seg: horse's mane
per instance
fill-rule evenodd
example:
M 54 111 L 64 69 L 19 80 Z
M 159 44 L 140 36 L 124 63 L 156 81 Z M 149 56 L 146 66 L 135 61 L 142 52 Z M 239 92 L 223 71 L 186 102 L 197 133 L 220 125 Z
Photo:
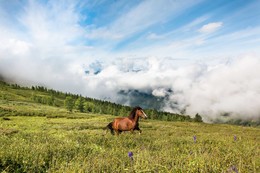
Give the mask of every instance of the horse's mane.
M 128 118 L 133 119 L 135 118 L 135 113 L 137 110 L 141 110 L 143 109 L 139 106 L 134 107 L 133 109 L 130 113 L 128 117 Z

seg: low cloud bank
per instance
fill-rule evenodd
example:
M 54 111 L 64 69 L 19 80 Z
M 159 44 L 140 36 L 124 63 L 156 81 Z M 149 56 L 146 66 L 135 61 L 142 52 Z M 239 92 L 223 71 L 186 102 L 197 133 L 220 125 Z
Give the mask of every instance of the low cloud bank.
M 29 85 L 44 85 L 59 90 L 80 94 L 91 97 L 108 100 L 120 103 L 134 106 L 136 104 L 145 105 L 145 107 L 155 108 L 167 111 L 180 113 L 181 112 L 193 116 L 197 113 L 203 116 L 204 121 L 211 122 L 218 120 L 238 119 L 251 120 L 260 120 L 260 59 L 253 56 L 247 56 L 220 63 L 214 64 L 198 63 L 188 64 L 180 66 L 176 60 L 168 59 L 151 58 L 135 59 L 119 59 L 112 62 L 103 63 L 98 61 L 89 64 L 85 64 L 81 62 L 70 62 L 69 65 L 63 64 L 59 66 L 57 61 L 48 62 L 43 59 L 39 61 L 33 61 L 25 58 L 21 60 L 3 59 L 0 65 L 0 74 L 5 78 L 11 79 L 19 83 Z
M 173 106 L 172 105 L 178 104 L 178 108 L 185 110 L 187 114 L 193 115 L 197 113 L 202 114 L 205 121 L 213 121 L 217 119 L 222 120 L 229 119 L 260 120 L 260 77 L 259 79 L 260 72 L 260 61 L 258 58 L 246 57 L 245 58 L 239 59 L 227 64 L 219 65 L 211 69 L 209 66 L 201 71 L 194 71 L 195 76 L 191 76 L 180 80 L 184 80 L 179 84 L 187 83 L 186 87 L 178 87 L 178 83 L 173 82 L 173 91 L 175 88 L 175 91 L 166 102 L 164 109 L 171 111 Z
M 224 63 L 212 65 L 202 64 L 193 64 L 180 67 L 174 67 L 174 62 L 162 60 L 154 58 L 149 58 L 145 60 L 133 61 L 131 65 L 122 63 L 122 61 L 106 67 L 97 75 L 90 75 L 85 78 L 93 88 L 98 88 L 102 86 L 102 92 L 98 92 L 99 96 L 103 95 L 114 101 L 120 100 L 120 95 L 116 94 L 120 91 L 129 91 L 136 90 L 139 92 L 147 94 L 157 98 L 161 101 L 160 106 L 163 111 L 180 112 L 193 116 L 197 113 L 203 116 L 203 119 L 208 122 L 219 120 L 237 119 L 252 120 L 258 120 L 260 117 L 260 62 L 259 58 L 247 56 L 247 57 L 231 60 Z M 130 68 L 123 67 L 127 65 Z

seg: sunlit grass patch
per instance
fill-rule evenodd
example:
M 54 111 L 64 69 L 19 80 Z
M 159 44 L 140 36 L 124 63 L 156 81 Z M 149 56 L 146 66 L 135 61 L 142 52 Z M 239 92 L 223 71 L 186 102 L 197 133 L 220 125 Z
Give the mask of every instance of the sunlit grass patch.
M 10 128 L 17 131 L 9 135 L 0 134 L 0 170 L 8 172 L 114 172 L 127 172 L 131 171 L 140 172 L 225 172 L 231 169 L 236 169 L 240 172 L 259 172 L 259 155 L 260 153 L 258 145 L 260 141 L 259 136 L 260 132 L 259 128 L 244 127 L 225 125 L 217 125 L 198 123 L 166 122 L 151 120 L 140 120 L 140 127 L 143 131 L 143 134 L 125 132 L 118 136 L 114 136 L 109 133 L 105 135 L 103 129 L 113 118 L 113 116 L 104 115 L 91 115 L 75 114 L 75 117 L 79 116 L 84 118 L 69 118 L 65 117 L 53 118 L 29 116 L 7 116 L 12 120 L 8 121 L 1 119 L 0 131 L 5 131 Z M 129 159 L 128 152 L 133 152 L 133 160 Z M 196 142 L 194 142 L 194 136 L 196 136 Z

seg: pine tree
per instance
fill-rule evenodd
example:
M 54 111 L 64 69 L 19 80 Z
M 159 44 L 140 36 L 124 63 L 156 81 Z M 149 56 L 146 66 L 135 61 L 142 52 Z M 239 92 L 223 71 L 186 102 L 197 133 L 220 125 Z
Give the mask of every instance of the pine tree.
M 197 113 L 195 116 L 194 121 L 197 122 L 203 122 L 202 117 Z
M 75 103 L 75 107 L 78 111 L 83 112 L 84 110 L 84 102 L 82 98 L 83 97 L 78 97 L 78 98 Z
M 64 105 L 67 110 L 71 112 L 72 112 L 74 105 L 74 101 L 72 97 L 71 96 L 67 96 L 64 102 Z

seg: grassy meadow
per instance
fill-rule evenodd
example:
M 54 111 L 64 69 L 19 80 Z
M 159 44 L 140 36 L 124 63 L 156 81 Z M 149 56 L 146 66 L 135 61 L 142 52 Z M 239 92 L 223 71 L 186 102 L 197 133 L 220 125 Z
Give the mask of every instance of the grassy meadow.
M 152 120 L 140 120 L 140 126 L 143 132 L 140 136 L 138 133 L 132 134 L 126 132 L 119 136 L 113 136 L 109 133 L 104 135 L 103 127 L 115 117 L 107 115 L 93 115 L 75 113 L 67 117 L 55 118 L 51 117 L 17 116 L 3 117 L 0 121 L 0 171 L 3 172 L 230 172 L 234 171 L 243 172 L 260 172 L 260 151 L 259 147 L 260 139 L 260 129 L 256 128 L 227 125 L 217 125 L 200 123 L 182 122 L 167 122 Z M 127 156 L 129 151 L 133 152 L 133 160 Z
M 105 134 L 103 128 L 116 117 L 108 114 L 81 113 L 77 111 L 68 112 L 64 107 L 51 106 L 33 102 L 26 96 L 31 95 L 31 91 L 27 91 L 12 90 L 9 88 L 4 88 L 0 92 L 0 172 L 75 172 L 79 173 L 84 172 L 179 172 L 214 172 L 218 173 L 223 172 L 256 173 L 260 172 L 260 131 L 259 127 L 249 127 L 221 124 L 211 124 L 191 122 L 163 121 L 148 119 L 144 120 L 140 119 L 140 127 L 143 131 L 143 134 L 125 132 L 118 136 L 114 136 L 109 133 Z M 133 157 L 128 157 L 128 152 L 133 152 Z

